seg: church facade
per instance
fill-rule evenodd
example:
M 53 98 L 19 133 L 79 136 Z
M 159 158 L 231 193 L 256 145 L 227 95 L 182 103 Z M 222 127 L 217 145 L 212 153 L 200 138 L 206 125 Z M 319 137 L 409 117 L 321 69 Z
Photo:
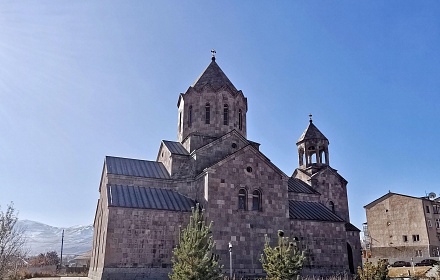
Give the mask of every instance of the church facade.
M 229 272 L 229 242 L 233 245 L 232 261 L 234 274 L 250 276 L 263 274 L 260 260 L 266 233 L 275 243 L 279 228 L 296 240 L 306 256 L 303 274 L 326 275 L 342 273 L 355 273 L 356 266 L 361 265 L 361 249 L 358 229 L 350 223 L 347 194 L 347 182 L 329 163 L 329 141 L 318 129 L 311 120 L 297 142 L 298 166 L 290 177 L 271 162 L 259 149 L 260 144 L 247 139 L 247 100 L 242 91 L 237 90 L 218 65 L 213 56 L 210 64 L 190 87 L 178 97 L 178 141 L 161 141 L 156 160 L 152 161 L 109 156 L 105 158 L 99 189 L 100 195 L 95 213 L 93 247 L 89 275 L 90 279 L 166 279 L 171 269 L 172 250 L 177 244 L 180 226 L 185 226 L 189 219 L 192 207 L 198 202 L 204 209 L 208 221 L 213 221 L 212 234 L 225 272 Z

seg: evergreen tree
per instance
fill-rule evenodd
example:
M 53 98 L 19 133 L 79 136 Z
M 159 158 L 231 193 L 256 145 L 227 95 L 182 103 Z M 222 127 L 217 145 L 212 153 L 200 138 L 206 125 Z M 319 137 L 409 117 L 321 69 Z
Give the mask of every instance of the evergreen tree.
M 375 265 L 367 259 L 364 264 L 363 267 L 364 268 L 358 267 L 358 271 L 359 279 L 362 280 L 387 280 L 389 279 L 388 274 L 388 261 L 383 259 L 379 259 L 376 265 Z
M 213 280 L 222 279 L 223 276 L 221 272 L 222 266 L 219 265 L 218 260 L 218 256 L 213 253 L 215 243 L 212 239 L 211 231 L 212 221 L 208 226 L 206 223 L 204 217 L 204 210 L 201 210 L 198 203 L 195 208 L 192 208 L 192 215 L 188 224 L 187 227 L 179 232 L 179 244 L 174 248 L 172 261 L 173 265 L 172 272 L 169 276 L 171 280 Z
M 266 234 L 265 239 L 264 254 L 262 254 L 260 260 L 264 269 L 268 275 L 266 279 L 273 280 L 277 280 L 296 279 L 299 275 L 301 271 L 304 260 L 305 260 L 304 253 L 300 251 L 296 243 L 296 242 L 289 241 L 289 237 L 284 237 L 284 232 L 280 230 L 278 232 L 278 246 L 272 248 L 269 243 L 269 239 Z

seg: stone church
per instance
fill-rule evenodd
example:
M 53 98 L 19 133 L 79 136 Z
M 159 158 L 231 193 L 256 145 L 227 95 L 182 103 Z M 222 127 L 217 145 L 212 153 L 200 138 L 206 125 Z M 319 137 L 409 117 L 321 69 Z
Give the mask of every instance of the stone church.
M 298 166 L 290 177 L 271 162 L 259 149 L 260 144 L 247 139 L 247 99 L 241 90 L 236 88 L 221 69 L 213 57 L 209 65 L 189 88 L 178 96 L 177 107 L 177 141 L 163 140 L 160 144 L 157 157 L 155 161 L 109 156 L 105 157 L 99 189 L 100 195 L 95 213 L 93 247 L 89 275 L 90 279 L 166 279 L 171 267 L 172 250 L 177 244 L 179 228 L 188 222 L 192 207 L 197 203 L 201 203 L 208 221 L 213 221 L 212 235 L 225 272 L 230 273 L 228 243 L 232 243 L 232 268 L 235 275 L 248 276 L 262 275 L 263 271 L 259 260 L 263 249 L 266 233 L 275 243 L 279 228 L 297 241 L 307 257 L 303 274 L 326 275 L 342 273 L 355 273 L 356 266 L 361 265 L 361 249 L 358 229 L 350 223 L 347 194 L 347 181 L 329 164 L 329 141 L 311 120 L 297 142 Z

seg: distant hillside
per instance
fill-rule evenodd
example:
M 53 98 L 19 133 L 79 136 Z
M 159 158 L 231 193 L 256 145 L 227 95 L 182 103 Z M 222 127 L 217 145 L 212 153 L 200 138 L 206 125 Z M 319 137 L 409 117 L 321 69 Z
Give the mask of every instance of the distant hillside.
M 81 226 L 75 226 L 67 228 L 61 228 L 51 226 L 38 222 L 27 220 L 19 220 L 17 224 L 20 228 L 24 228 L 26 237 L 27 238 L 26 247 L 29 251 L 30 256 L 48 252 L 49 251 L 56 251 L 60 255 L 62 232 L 63 229 L 65 230 L 64 235 L 64 244 L 63 255 L 78 255 L 90 250 L 92 249 L 93 225 Z

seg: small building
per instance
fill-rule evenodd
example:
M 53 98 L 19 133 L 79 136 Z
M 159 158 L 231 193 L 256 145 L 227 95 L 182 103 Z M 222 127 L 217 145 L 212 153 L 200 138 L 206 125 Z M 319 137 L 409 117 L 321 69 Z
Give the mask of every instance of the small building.
M 417 262 L 423 259 L 439 257 L 440 239 L 440 200 L 435 198 L 435 194 L 431 193 L 428 197 L 414 197 L 390 192 L 365 206 L 367 222 L 364 232 L 365 243 L 368 244 L 368 252 L 373 259 L 386 258 L 391 263 L 398 260 L 411 261 Z
M 80 268 L 86 267 L 86 268 L 90 267 L 91 251 L 88 251 L 84 253 L 75 257 L 71 260 L 69 262 L 69 267 L 82 267 Z

